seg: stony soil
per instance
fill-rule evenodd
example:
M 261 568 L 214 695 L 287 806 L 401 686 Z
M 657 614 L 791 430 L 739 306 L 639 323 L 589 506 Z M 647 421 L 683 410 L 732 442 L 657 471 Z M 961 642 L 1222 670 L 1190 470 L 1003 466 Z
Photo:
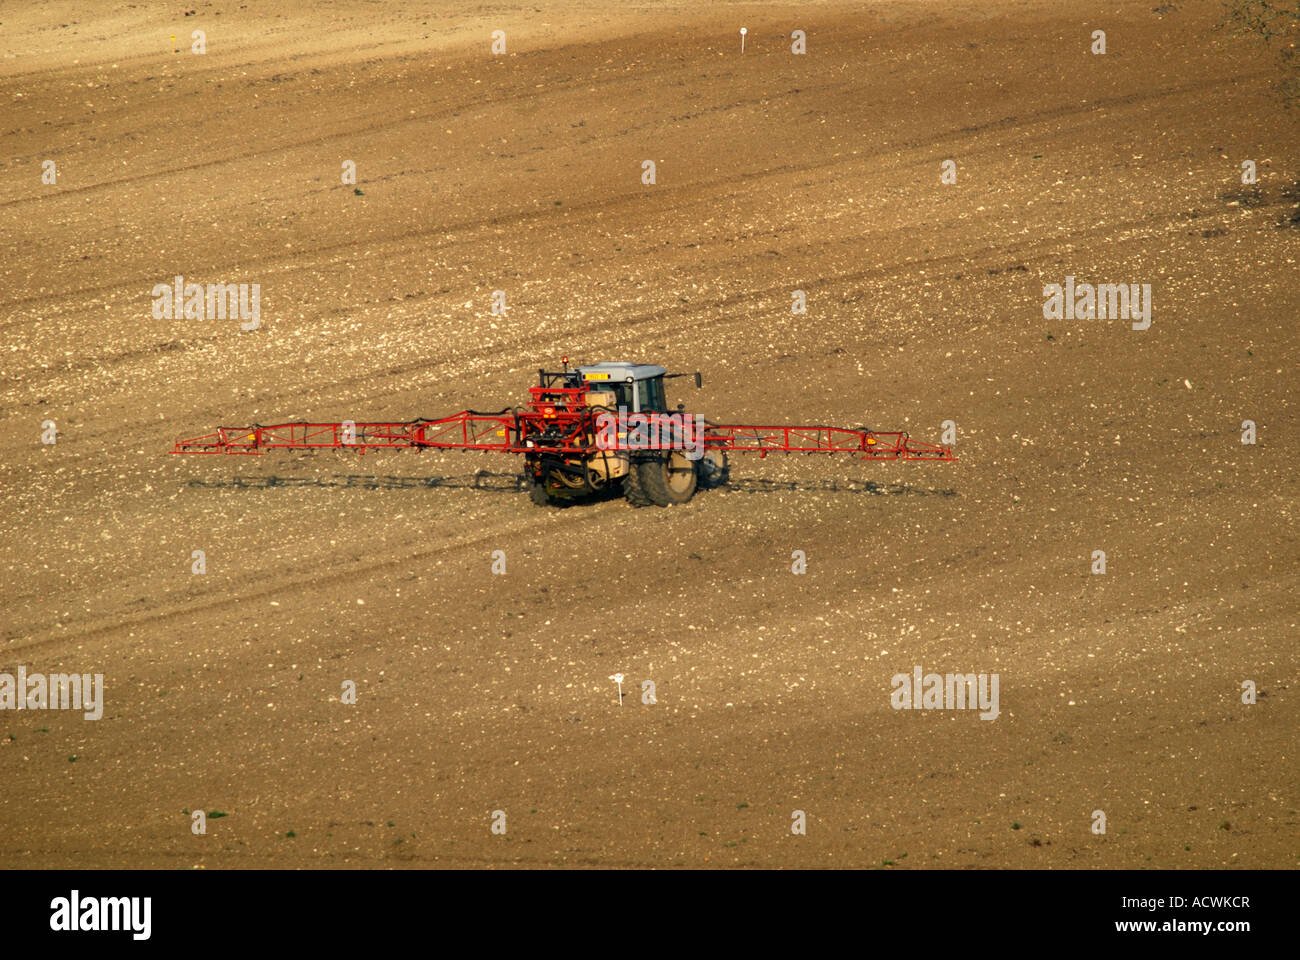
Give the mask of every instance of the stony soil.
M 0 712 L 0 866 L 328 867 L 353 866 L 1294 867 L 1297 863 L 1297 372 L 1299 127 L 1272 96 L 1273 54 L 1213 30 L 1220 4 L 1027 0 L 737 5 L 563 1 L 534 4 L 139 4 L 75 1 L 0 7 L 0 427 L 0 671 L 103 673 L 104 718 L 54 711 Z M 322 452 L 251 457 L 172 457 L 172 442 L 223 425 L 308 419 L 398 420 L 521 403 L 537 369 L 563 356 L 649 361 L 706 378 L 670 396 L 720 422 L 864 424 L 938 443 L 944 420 L 956 423 L 958 464 L 880 464 L 812 458 L 736 458 L 731 485 L 676 508 L 635 510 L 615 499 L 559 510 L 532 506 L 504 455 Z M 924 670 L 999 674 L 1001 715 L 891 709 L 891 677 Z M 262 323 L 153 318 L 151 289 L 179 274 L 195 282 L 260 283 Z M 1078 281 L 1152 284 L 1153 322 L 1043 319 L 1044 284 Z M 188 811 L 225 812 L 196 837 Z M 1242 161 L 1257 162 L 1258 188 L 1241 185 Z M 1107 31 L 1107 54 L 1088 52 L 1094 29 Z M 807 55 L 791 54 L 792 30 L 807 32 Z M 507 31 L 506 55 L 489 52 L 494 29 Z

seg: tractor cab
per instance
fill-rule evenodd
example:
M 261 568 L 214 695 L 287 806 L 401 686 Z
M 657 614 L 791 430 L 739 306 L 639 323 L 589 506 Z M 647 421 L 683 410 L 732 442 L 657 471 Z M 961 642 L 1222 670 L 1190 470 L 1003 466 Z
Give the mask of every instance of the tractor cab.
M 620 362 L 602 362 L 576 368 L 576 372 L 593 393 L 613 394 L 614 402 L 612 408 L 623 407 L 629 412 L 667 412 L 664 384 L 666 369 L 660 366 Z

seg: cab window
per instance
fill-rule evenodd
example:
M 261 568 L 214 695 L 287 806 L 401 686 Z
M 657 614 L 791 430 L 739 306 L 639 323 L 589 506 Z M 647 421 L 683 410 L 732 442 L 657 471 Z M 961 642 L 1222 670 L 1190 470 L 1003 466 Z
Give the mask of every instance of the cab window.
M 610 392 L 616 394 L 615 407 L 624 407 L 629 410 L 633 410 L 632 397 L 632 384 L 609 381 L 587 381 L 590 388 L 595 391 Z
M 657 377 L 649 380 L 640 381 L 638 385 L 640 392 L 640 410 L 651 412 L 666 412 L 664 389 L 662 377 Z

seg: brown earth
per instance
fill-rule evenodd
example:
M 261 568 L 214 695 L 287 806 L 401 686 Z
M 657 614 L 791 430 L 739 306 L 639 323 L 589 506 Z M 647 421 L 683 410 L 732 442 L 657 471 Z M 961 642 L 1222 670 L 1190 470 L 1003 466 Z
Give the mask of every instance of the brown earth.
M 458 4 L 126 4 L 79 0 L 0 9 L 0 224 L 0 469 L 3 671 L 103 673 L 104 718 L 54 711 L 0 713 L 0 866 L 487 866 L 1289 867 L 1297 864 L 1296 509 L 1297 125 L 1272 96 L 1273 53 L 1214 31 L 1218 2 L 751 4 L 577 2 L 459 8 Z M 957 423 L 958 464 L 880 464 L 807 458 L 735 459 L 732 485 L 666 511 L 610 500 L 557 511 L 531 505 L 507 456 L 396 453 L 173 457 L 172 442 L 228 423 L 403 419 L 521 403 L 536 370 L 565 354 L 704 371 L 704 388 L 670 396 L 719 421 L 863 424 L 937 443 L 945 419 Z M 150 290 L 175 277 L 262 285 L 262 328 L 246 334 L 234 320 L 154 320 Z M 925 670 L 999 674 L 1001 715 L 891 710 L 891 676 Z M 1043 286 L 1065 279 L 1152 284 L 1154 322 L 1043 319 Z M 194 836 L 188 810 L 225 811 Z M 1241 186 L 1241 161 L 1258 163 L 1259 190 Z M 790 54 L 792 30 L 807 31 L 807 55 Z M 508 314 L 491 315 L 492 290 L 507 291 Z M 808 314 L 791 314 L 792 290 L 808 292 Z M 507 55 L 489 53 L 494 29 L 507 31 Z M 1090 54 L 1092 30 L 1106 30 L 1108 53 Z M 793 810 L 807 812 L 807 836 L 791 835 Z M 657 184 L 641 184 L 642 160 L 657 161 Z M 191 551 L 206 551 L 207 575 L 191 574 Z M 206 31 L 207 53 L 190 53 L 191 30 Z M 490 833 L 492 810 L 506 811 L 506 835 Z M 355 160 L 359 195 L 339 174 Z

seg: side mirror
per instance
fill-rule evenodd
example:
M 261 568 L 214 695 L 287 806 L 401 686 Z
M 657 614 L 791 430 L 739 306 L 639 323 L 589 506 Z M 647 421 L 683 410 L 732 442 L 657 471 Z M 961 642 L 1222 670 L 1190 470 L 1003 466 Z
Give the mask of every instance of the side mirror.
M 702 374 L 697 370 L 694 375 L 695 383 L 697 389 L 702 388 Z

